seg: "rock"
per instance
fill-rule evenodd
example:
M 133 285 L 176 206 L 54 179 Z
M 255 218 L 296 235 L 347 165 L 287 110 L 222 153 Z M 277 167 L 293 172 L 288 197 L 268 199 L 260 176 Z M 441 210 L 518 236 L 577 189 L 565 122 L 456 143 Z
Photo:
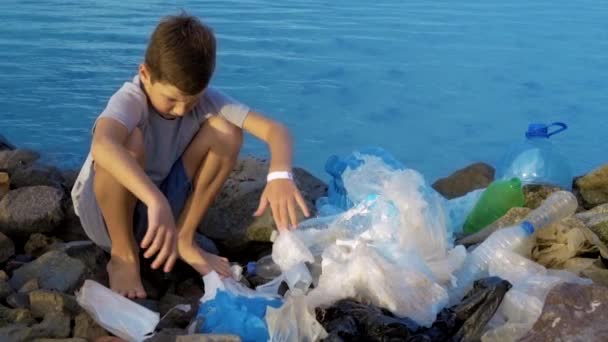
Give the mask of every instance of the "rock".
M 3 300 L 13 293 L 13 290 L 10 285 L 6 280 L 0 280 L 0 301 Z
M 29 341 L 31 336 L 32 328 L 28 327 L 27 324 L 15 324 L 0 328 L 0 341 L 7 342 L 18 342 Z
M 72 199 L 68 196 L 64 201 L 63 209 L 65 214 L 64 220 L 54 231 L 54 235 L 60 239 L 64 241 L 78 241 L 89 240 L 82 226 L 79 218 L 75 213 L 73 204 Z
M 512 226 L 522 221 L 532 210 L 528 208 L 524 208 L 514 207 L 509 210 L 505 215 L 496 221 L 477 233 L 462 237 L 455 243 L 467 246 L 473 245 L 483 241 L 490 235 L 495 231 L 501 228 Z
M 85 278 L 98 279 L 105 274 L 107 274 L 106 266 L 110 256 L 97 246 L 92 241 L 87 240 L 88 241 L 73 241 L 54 245 L 52 249 L 64 252 L 70 257 L 81 261 L 85 266 Z
M 70 292 L 78 286 L 82 280 L 85 269 L 84 265 L 80 260 L 74 259 L 62 252 L 56 251 L 50 251 L 34 261 L 25 265 L 14 271 L 13 276 L 10 280 L 10 283 L 13 288 L 20 288 L 26 282 L 31 279 L 38 279 L 41 288 L 63 292 Z
M 6 170 L 10 175 L 19 168 L 25 168 L 33 164 L 36 160 L 40 158 L 40 155 L 34 151 L 22 149 L 18 149 L 14 150 L 8 150 L 0 151 L 0 170 Z
M 18 291 L 18 293 L 29 293 L 40 288 L 39 287 L 38 279 L 29 279 Z
M 547 295 L 541 316 L 534 325 L 530 332 L 519 341 L 604 341 L 608 334 L 608 327 L 605 323 L 608 319 L 608 288 L 596 285 L 583 285 L 564 283 L 553 288 Z
M 35 186 L 22 188 L 10 191 L 0 202 L 0 231 L 9 236 L 26 237 L 34 233 L 46 233 L 51 232 L 64 218 L 61 202 L 64 193 L 60 190 L 46 186 Z
M 75 323 L 73 335 L 75 337 L 85 339 L 89 341 L 95 341 L 97 338 L 108 335 L 104 328 L 103 328 L 96 323 L 87 312 L 82 312 L 75 317 Z
M 37 290 L 29 293 L 29 299 L 31 311 L 33 316 L 38 318 L 43 317 L 47 314 L 53 312 L 77 313 L 81 311 L 80 307 L 74 296 L 69 295 L 53 291 L 43 290 Z
M 487 164 L 479 162 L 481 163 L 476 163 L 462 169 L 458 170 L 449 176 L 438 180 L 432 184 L 432 187 L 449 200 L 450 199 L 462 196 L 473 190 L 485 188 L 494 180 L 495 171 L 493 167 Z
M 15 247 L 13 241 L 4 234 L 0 232 L 0 263 L 2 263 L 6 261 L 15 254 Z
M 561 188 L 556 186 L 542 185 L 524 185 L 523 189 L 525 197 L 525 207 L 532 209 L 538 208 L 543 201 L 551 194 L 554 192 L 562 190 Z
M 600 204 L 608 203 L 608 164 L 600 167 L 592 171 L 586 175 L 576 179 L 574 189 L 581 197 L 583 201 L 583 207 L 589 209 Z
M 9 142 L 7 138 L 0 134 L 0 151 L 11 150 L 15 150 L 16 148 L 14 145 Z
M 36 323 L 31 313 L 28 309 L 13 309 L 0 305 L 0 327 L 4 326 L 8 324 L 17 324 L 21 323 L 26 324 L 31 324 Z
M 6 301 L 9 306 L 13 308 L 25 308 L 29 309 L 30 305 L 29 300 L 29 294 L 25 293 L 14 293 L 12 294 L 6 298 Z
M 5 271 L 4 270 L 0 270 L 0 282 L 3 281 L 7 281 L 9 278 Z
M 30 237 L 24 247 L 24 251 L 29 255 L 36 258 L 42 255 L 51 250 L 54 245 L 62 244 L 62 241 L 54 237 L 48 237 L 43 234 L 39 233 L 33 233 Z
M 10 190 L 10 178 L 8 173 L 6 172 L 1 172 L 0 170 L 0 201 Z
M 580 212 L 576 214 L 575 213 L 576 217 L 586 223 L 591 219 L 602 214 L 608 214 L 608 203 L 607 203 L 595 207 L 587 211 Z
M 71 320 L 69 315 L 63 312 L 48 312 L 44 317 L 42 322 L 33 326 L 32 327 L 31 337 L 46 338 L 50 337 L 55 338 L 64 338 L 69 337 L 71 329 Z
M 63 190 L 63 184 L 64 180 L 60 171 L 56 167 L 36 163 L 24 168 L 18 168 L 13 172 L 11 174 L 11 183 L 14 188 L 18 188 L 32 186 L 48 186 Z
M 589 229 L 593 231 L 599 238 L 603 243 L 608 244 L 608 213 L 604 214 L 596 214 L 590 217 L 588 217 L 585 223 Z
M 257 208 L 261 194 L 266 184 L 265 180 L 268 168 L 267 161 L 249 158 L 239 161 L 200 226 L 199 231 L 210 238 L 220 243 L 229 249 L 237 249 L 251 241 L 269 241 L 271 231 L 276 228 L 268 210 L 262 217 L 253 217 L 252 215 Z M 314 201 L 326 193 L 326 185 L 321 181 L 302 169 L 295 168 L 294 173 L 297 184 L 312 214 L 315 212 Z M 298 209 L 298 216 L 300 220 L 304 218 L 302 214 Z
M 67 193 L 70 193 L 72 189 L 79 174 L 80 170 L 76 169 L 72 170 L 65 170 L 61 171 L 61 175 L 63 180 L 63 186 L 66 190 Z

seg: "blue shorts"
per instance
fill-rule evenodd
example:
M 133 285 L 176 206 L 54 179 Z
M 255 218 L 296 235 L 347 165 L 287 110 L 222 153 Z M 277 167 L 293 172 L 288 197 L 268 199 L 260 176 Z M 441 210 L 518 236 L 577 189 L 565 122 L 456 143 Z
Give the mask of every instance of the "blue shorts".
M 170 206 L 175 220 L 177 221 L 185 205 L 188 198 L 192 192 L 192 183 L 187 174 L 181 156 L 173 165 L 169 173 L 158 187 L 168 200 Z M 143 202 L 138 201 L 135 208 L 133 222 L 134 236 L 139 246 L 144 237 L 148 227 L 147 207 Z

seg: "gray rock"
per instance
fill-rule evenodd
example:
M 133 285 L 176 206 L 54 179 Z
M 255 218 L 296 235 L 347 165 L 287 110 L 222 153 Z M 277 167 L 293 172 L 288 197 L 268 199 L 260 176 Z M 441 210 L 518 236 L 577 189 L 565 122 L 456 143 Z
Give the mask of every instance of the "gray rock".
M 32 331 L 30 336 L 36 338 L 66 338 L 70 336 L 71 326 L 71 319 L 69 315 L 65 313 L 61 312 L 50 312 L 44 316 L 43 322 L 32 326 Z
M 0 341 L 7 342 L 19 342 L 28 341 L 32 339 L 30 337 L 32 332 L 32 328 L 28 327 L 27 324 L 13 324 L 8 326 L 0 328 Z
M 586 223 L 593 218 L 597 216 L 600 216 L 600 214 L 608 214 L 608 203 L 600 205 L 599 205 L 595 207 L 590 210 L 577 213 L 576 217 Z
M 107 274 L 106 266 L 109 259 L 108 254 L 104 252 L 101 248 L 97 246 L 90 240 L 86 241 L 72 241 L 65 243 L 53 245 L 52 249 L 64 252 L 72 258 L 79 260 L 85 265 L 85 278 L 97 279 L 102 273 Z
M 64 204 L 63 208 L 65 213 L 65 217 L 63 222 L 59 226 L 55 228 L 53 235 L 64 241 L 76 241 L 89 240 L 81 224 L 79 217 L 76 215 L 71 197 L 68 196 L 64 201 Z
M 25 253 L 33 257 L 38 257 L 53 249 L 54 245 L 62 244 L 62 241 L 54 237 L 49 237 L 43 234 L 39 233 L 33 233 L 29 238 L 24 247 Z
M 42 290 L 37 290 L 29 293 L 30 308 L 33 316 L 38 318 L 43 317 L 48 313 L 55 312 L 77 313 L 81 311 L 80 307 L 74 296 L 72 296 L 54 291 Z
M 576 179 L 574 189 L 574 191 L 580 195 L 583 201 L 583 206 L 588 209 L 604 203 L 608 203 L 608 165 L 604 165 L 592 171 L 586 175 Z
M 608 214 L 602 214 L 600 213 L 588 218 L 586 222 L 587 227 L 595 233 L 598 237 L 604 244 L 608 244 Z
M 0 305 L 0 327 L 9 324 L 21 324 L 19 323 L 28 324 L 36 323 L 31 313 L 28 309 L 13 309 Z
M 73 336 L 79 338 L 85 339 L 89 341 L 94 341 L 98 338 L 109 334 L 100 326 L 95 322 L 87 312 L 82 312 L 75 317 L 75 322 Z
M 82 279 L 85 271 L 85 266 L 80 260 L 74 259 L 62 252 L 56 251 L 50 251 L 34 261 L 25 265 L 14 271 L 13 276 L 10 280 L 10 283 L 13 288 L 20 288 L 26 282 L 31 279 L 38 279 L 41 288 L 63 292 L 70 292 L 78 286 Z
M 3 263 L 15 254 L 15 247 L 13 241 L 8 237 L 4 234 L 0 232 L 0 263 Z
M 55 188 L 44 186 L 35 186 L 22 188 L 10 191 L 0 202 L 0 231 L 9 236 L 26 237 L 34 233 L 45 233 L 52 232 L 54 228 L 58 226 L 64 216 L 61 203 L 64 192 Z
M 13 172 L 19 168 L 25 168 L 31 165 L 41 157 L 37 152 L 29 150 L 21 149 L 17 149 L 15 150 L 8 150 L 0 151 L 0 170 L 6 170 L 11 176 Z
M 6 280 L 0 280 L 0 301 L 3 300 L 13 293 L 13 290 L 10 285 Z
M 608 288 L 596 285 L 583 285 L 563 283 L 552 289 L 546 297 L 545 304 L 541 315 L 529 333 L 519 341 L 525 342 L 550 341 L 605 341 L 608 334 L 608 327 L 605 323 L 608 319 Z
M 16 147 L 8 141 L 8 139 L 4 137 L 4 136 L 0 134 L 0 151 L 8 150 L 12 150 L 16 149 Z
M 63 184 L 64 180 L 59 169 L 55 167 L 51 166 L 36 163 L 24 168 L 17 168 L 11 175 L 11 183 L 14 188 L 18 188 L 32 186 L 39 186 L 41 185 L 54 187 L 63 190 Z
M 262 160 L 249 158 L 240 161 L 235 168 L 199 227 L 199 231 L 213 240 L 221 242 L 225 247 L 237 249 L 241 246 L 251 241 L 269 241 L 270 235 L 276 227 L 270 215 L 270 209 L 262 217 L 253 217 L 252 215 L 257 208 L 261 194 L 266 184 L 265 180 L 268 168 L 267 162 Z M 326 193 L 326 185 L 321 181 L 302 169 L 294 168 L 294 174 L 297 185 L 306 201 L 311 214 L 315 213 L 314 201 Z M 297 210 L 299 221 L 305 217 Z
M 6 298 L 6 301 L 9 306 L 13 308 L 22 308 L 29 309 L 30 305 L 29 300 L 29 294 L 25 293 L 13 293 Z
M 513 207 L 502 217 L 482 230 L 470 235 L 465 236 L 457 240 L 455 244 L 461 244 L 465 246 L 469 246 L 474 245 L 483 241 L 490 235 L 494 232 L 502 228 L 508 227 L 516 224 L 522 221 L 532 210 L 528 208 Z
M 494 179 L 495 171 L 493 167 L 487 164 L 479 162 L 481 163 L 476 163 L 462 169 L 458 170 L 449 176 L 438 180 L 432 184 L 432 187 L 445 197 L 449 199 L 460 197 L 476 189 L 486 188 Z
M 41 287 L 39 287 L 38 279 L 29 279 L 18 291 L 18 293 L 29 293 L 33 291 L 37 290 Z

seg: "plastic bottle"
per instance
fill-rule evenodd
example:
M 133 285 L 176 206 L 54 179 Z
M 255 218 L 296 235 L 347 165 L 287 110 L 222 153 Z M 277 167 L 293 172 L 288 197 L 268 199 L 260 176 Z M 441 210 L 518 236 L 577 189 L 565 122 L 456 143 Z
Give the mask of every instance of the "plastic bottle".
M 498 180 L 491 183 L 483 193 L 465 221 L 463 230 L 465 234 L 472 234 L 492 223 L 504 215 L 510 208 L 515 207 L 524 206 L 525 198 L 523 191 L 521 181 L 517 178 L 513 178 L 508 180 Z
M 472 285 L 475 280 L 484 277 L 487 271 L 490 260 L 500 257 L 500 251 L 505 250 L 516 251 L 529 242 L 529 238 L 534 232 L 575 213 L 578 204 L 576 198 L 572 193 L 565 191 L 559 191 L 552 194 L 536 209 L 529 213 L 525 220 L 519 225 L 501 229 L 495 232 L 491 235 L 468 255 L 463 266 L 455 275 L 457 279 L 457 284 L 452 295 L 452 300 L 456 299 L 456 303 L 461 299 L 464 294 Z
M 273 262 L 271 254 L 261 258 L 256 262 L 249 262 L 247 265 L 247 274 L 252 275 L 256 275 L 262 278 L 267 279 L 273 279 L 281 274 L 281 269 L 277 264 Z
M 542 184 L 559 186 L 566 190 L 570 190 L 572 185 L 572 172 L 569 164 L 566 159 L 553 144 L 549 138 L 554 135 L 567 129 L 567 125 L 560 122 L 556 122 L 549 125 L 538 123 L 534 123 L 530 124 L 525 135 L 526 139 L 522 142 L 513 145 L 502 159 L 501 165 L 497 171 L 497 177 L 500 179 L 509 179 L 513 177 L 519 178 L 523 184 Z M 550 132 L 549 129 L 554 126 L 559 128 Z

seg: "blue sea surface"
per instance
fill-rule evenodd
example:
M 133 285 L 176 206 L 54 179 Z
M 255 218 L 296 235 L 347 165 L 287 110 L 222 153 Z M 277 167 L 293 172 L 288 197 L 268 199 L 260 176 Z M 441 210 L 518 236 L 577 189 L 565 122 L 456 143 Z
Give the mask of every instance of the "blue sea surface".
M 576 175 L 583 173 L 607 161 L 605 134 L 608 130 L 608 0 L 521 0 L 505 1 L 483 0 L 436 1 L 404 0 L 305 0 L 181 1 L 1 0 L 0 11 L 0 132 L 16 145 L 41 151 L 47 161 L 73 168 L 79 167 L 89 149 L 93 119 L 102 111 L 109 97 L 137 72 L 149 36 L 160 17 L 185 10 L 200 17 L 214 28 L 219 42 L 218 67 L 212 83 L 257 110 L 288 125 L 295 138 L 295 162 L 327 180 L 323 165 L 330 154 L 345 155 L 362 146 L 375 145 L 387 149 L 408 167 L 421 171 L 430 182 L 476 160 L 496 164 L 511 143 L 522 139 L 529 122 L 565 121 L 571 128 L 551 139 L 568 156 Z M 268 155 L 265 145 L 248 136 L 243 154 Z

